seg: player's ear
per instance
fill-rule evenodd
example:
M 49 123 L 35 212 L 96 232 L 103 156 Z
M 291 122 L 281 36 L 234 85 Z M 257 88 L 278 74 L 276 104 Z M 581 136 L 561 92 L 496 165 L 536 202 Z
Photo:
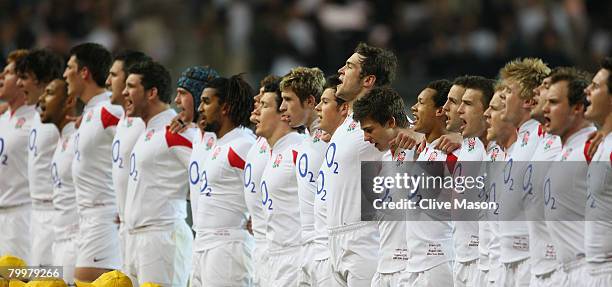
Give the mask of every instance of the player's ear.
M 522 107 L 526 109 L 530 109 L 536 106 L 536 102 L 533 98 L 531 99 L 527 99 L 523 100 L 523 104 Z
M 387 128 L 391 128 L 392 129 L 396 127 L 396 122 L 395 117 L 391 117 L 386 123 L 387 124 L 385 124 Z
M 145 95 L 148 101 L 152 101 L 159 97 L 158 96 L 158 92 L 157 87 L 153 87 L 147 91 L 145 91 Z
M 438 107 L 436 110 L 435 115 L 436 117 L 440 117 L 445 115 L 445 113 L 443 107 Z
M 223 103 L 222 108 L 221 106 L 221 111 L 223 115 L 228 115 L 230 111 L 230 108 L 228 104 L 227 103 Z
M 346 117 L 348 115 L 349 111 L 348 103 L 345 102 L 341 104 L 340 109 L 340 114 L 342 117 Z
M 306 106 L 310 107 L 314 109 L 314 106 L 315 108 L 317 104 L 316 101 L 315 97 L 311 95 L 309 95 L 306 100 L 305 102 Z
M 363 76 L 362 82 L 364 87 L 368 88 L 372 88 L 375 84 L 376 78 L 376 76 L 372 75 L 368 75 L 364 77 Z

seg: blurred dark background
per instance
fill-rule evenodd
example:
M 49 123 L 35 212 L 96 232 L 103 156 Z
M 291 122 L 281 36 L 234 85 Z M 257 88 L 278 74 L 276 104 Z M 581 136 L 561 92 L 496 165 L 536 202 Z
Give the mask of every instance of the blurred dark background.
M 225 75 L 247 72 L 247 78 L 254 85 L 268 73 L 283 74 L 296 65 L 317 66 L 327 73 L 335 72 L 350 55 L 357 42 L 363 41 L 393 50 L 399 57 L 399 71 L 394 85 L 410 104 L 425 83 L 433 79 L 450 78 L 464 74 L 476 74 L 494 78 L 505 62 L 513 58 L 531 56 L 543 58 L 550 66 L 573 65 L 594 72 L 599 60 L 612 51 L 612 1 L 560 0 L 556 1 L 536 0 L 507 1 L 497 0 L 424 0 L 418 1 L 378 0 L 367 1 L 353 0 L 242 0 L 139 0 L 0 0 L 0 56 L 2 63 L 10 51 L 19 48 L 48 47 L 65 55 L 73 44 L 89 41 L 101 43 L 113 51 L 129 48 L 142 50 L 167 66 L 175 79 L 189 65 L 211 65 Z

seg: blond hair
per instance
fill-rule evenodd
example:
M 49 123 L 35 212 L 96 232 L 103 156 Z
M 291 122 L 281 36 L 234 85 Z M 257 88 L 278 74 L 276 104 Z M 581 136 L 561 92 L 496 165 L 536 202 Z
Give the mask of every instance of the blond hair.
M 521 88 L 520 95 L 521 99 L 532 99 L 534 95 L 533 90 L 541 84 L 542 80 L 550 74 L 551 70 L 540 58 L 524 58 L 522 59 L 516 59 L 506 64 L 500 71 L 500 75 L 502 79 L 511 79 L 517 81 Z
M 7 58 L 6 63 L 8 64 L 12 62 L 14 62 L 15 63 L 24 58 L 28 55 L 29 51 L 25 49 L 17 49 L 19 50 L 14 50 L 10 52 Z
M 283 77 L 280 83 L 280 88 L 282 92 L 288 89 L 296 93 L 301 102 L 304 102 L 309 96 L 313 96 L 318 103 L 325 84 L 325 78 L 323 72 L 318 68 L 295 67 L 288 74 Z

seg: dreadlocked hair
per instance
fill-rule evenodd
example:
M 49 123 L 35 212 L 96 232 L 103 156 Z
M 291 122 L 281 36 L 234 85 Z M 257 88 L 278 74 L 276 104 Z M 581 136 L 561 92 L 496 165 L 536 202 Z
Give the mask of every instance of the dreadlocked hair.
M 241 126 L 249 126 L 250 124 L 249 118 L 254 104 L 253 95 L 254 97 L 254 90 L 242 77 L 243 73 L 226 78 L 221 77 L 213 80 L 208 84 L 207 88 L 212 88 L 216 90 L 216 95 L 219 99 L 220 104 L 227 104 L 229 108 L 229 119 L 235 124 Z

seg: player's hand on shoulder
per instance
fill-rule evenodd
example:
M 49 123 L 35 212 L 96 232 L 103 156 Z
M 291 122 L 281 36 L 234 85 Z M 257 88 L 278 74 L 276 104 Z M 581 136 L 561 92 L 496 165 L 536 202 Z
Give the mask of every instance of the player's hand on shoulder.
M 440 140 L 435 148 L 449 154 L 456 150 L 460 148 L 462 143 L 463 139 L 460 133 L 450 133 L 440 137 Z
M 424 135 L 416 132 L 411 129 L 402 129 L 394 139 L 392 139 L 389 143 L 393 150 L 400 149 L 412 149 L 416 147 L 420 143 L 424 140 Z

